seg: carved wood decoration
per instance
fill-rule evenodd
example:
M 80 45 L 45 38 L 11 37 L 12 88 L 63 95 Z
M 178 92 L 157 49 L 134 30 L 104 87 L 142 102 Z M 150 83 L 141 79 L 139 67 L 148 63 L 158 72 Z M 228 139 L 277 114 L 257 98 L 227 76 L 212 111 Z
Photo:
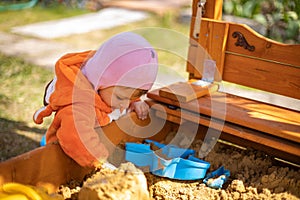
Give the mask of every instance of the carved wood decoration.
M 237 40 L 235 44 L 236 46 L 240 46 L 252 52 L 255 50 L 255 46 L 251 45 L 249 45 L 246 39 L 242 33 L 237 31 L 235 32 L 233 32 L 232 36 L 233 38 L 237 38 Z

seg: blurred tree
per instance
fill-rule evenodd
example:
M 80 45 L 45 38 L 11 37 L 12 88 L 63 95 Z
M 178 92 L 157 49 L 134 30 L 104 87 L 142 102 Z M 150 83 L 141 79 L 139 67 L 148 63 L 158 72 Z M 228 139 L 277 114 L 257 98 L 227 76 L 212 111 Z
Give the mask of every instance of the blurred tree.
M 223 9 L 224 13 L 236 16 L 254 19 L 266 27 L 266 37 L 282 42 L 287 43 L 300 43 L 300 18 L 299 20 L 300 12 L 300 0 L 224 0 Z

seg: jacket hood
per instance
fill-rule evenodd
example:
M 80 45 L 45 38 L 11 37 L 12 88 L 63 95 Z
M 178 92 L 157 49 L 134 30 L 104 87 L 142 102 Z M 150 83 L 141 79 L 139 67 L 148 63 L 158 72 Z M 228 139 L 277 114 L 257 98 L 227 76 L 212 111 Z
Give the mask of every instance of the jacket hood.
M 91 59 L 88 60 L 82 69 L 82 72 L 92 84 L 95 90 L 117 85 L 122 86 L 147 90 L 151 88 L 156 78 L 158 69 L 158 61 L 156 52 L 146 39 L 139 35 L 131 32 L 125 32 L 116 35 L 104 42 Z
M 67 54 L 59 59 L 56 64 L 55 69 L 56 81 L 54 90 L 49 99 L 49 103 L 55 111 L 59 107 L 86 100 L 84 94 L 88 94 L 94 96 L 94 91 L 92 86 L 89 82 L 81 72 L 80 69 L 85 62 L 96 52 L 93 51 L 84 51 L 86 52 L 75 53 L 71 53 Z M 81 95 L 81 98 L 77 97 Z

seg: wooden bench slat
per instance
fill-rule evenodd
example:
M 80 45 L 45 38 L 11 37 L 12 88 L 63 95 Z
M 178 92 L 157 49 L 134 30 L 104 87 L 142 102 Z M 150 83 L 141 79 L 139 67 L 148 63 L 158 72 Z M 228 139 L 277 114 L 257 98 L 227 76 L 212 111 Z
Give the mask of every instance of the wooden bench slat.
M 267 38 L 259 34 L 246 25 L 226 22 L 221 22 L 230 24 L 229 28 L 228 39 L 226 47 L 226 51 L 233 52 L 263 59 L 276 61 L 282 63 L 288 63 L 292 65 L 300 67 L 300 59 L 299 61 L 300 53 L 300 45 L 283 44 Z M 249 51 L 242 46 L 236 46 L 236 44 L 238 37 L 233 37 L 234 32 L 238 32 L 242 34 L 249 45 L 255 48 L 253 51 Z
M 45 146 L 38 148 L 5 161 L 0 163 L 0 185 L 9 182 L 17 182 L 25 184 L 40 186 L 47 188 L 49 193 L 56 192 L 60 185 L 65 184 L 72 179 L 73 180 L 82 181 L 85 175 L 89 173 L 91 169 L 84 168 L 77 164 L 76 162 L 66 155 L 58 144 L 49 144 Z
M 174 101 L 159 96 L 157 89 L 148 93 L 148 97 L 157 101 L 177 106 L 190 111 L 221 119 L 224 119 L 229 122 L 254 129 L 279 137 L 285 138 L 285 139 L 300 143 L 300 113 L 298 112 L 278 107 L 248 99 L 238 97 L 218 92 L 213 93 L 211 96 L 206 96 L 186 103 Z
M 285 66 L 278 64 L 255 59 L 242 57 L 237 55 L 227 54 L 226 56 L 223 76 L 223 80 L 230 82 L 266 91 L 286 96 L 293 98 L 300 99 L 300 76 L 299 69 L 295 68 L 296 67 Z
M 200 77 L 202 76 L 204 60 L 207 59 L 212 59 L 216 61 L 216 65 L 218 69 L 218 73 L 215 73 L 215 80 L 219 81 L 222 80 L 223 69 L 226 46 L 226 45 L 228 34 L 229 24 L 227 23 L 203 23 L 202 21 L 200 31 L 201 31 L 198 42 L 202 45 L 197 48 L 196 59 L 196 68 L 194 68 L 194 72 L 195 76 Z
M 156 116 L 164 118 L 166 114 L 159 114 L 162 113 L 167 112 L 168 115 L 166 119 L 176 123 L 179 122 L 181 123 L 186 120 L 206 126 L 218 130 L 222 131 L 220 138 L 234 143 L 240 145 L 248 147 L 253 147 L 257 149 L 262 150 L 271 155 L 300 165 L 300 144 L 281 138 L 274 137 L 270 135 L 244 127 L 227 122 L 223 123 L 217 120 L 211 120 L 209 117 L 197 114 L 190 111 L 177 109 L 178 110 L 173 110 L 166 107 L 158 106 L 154 106 L 160 102 L 151 101 L 147 101 L 151 107 L 157 112 Z

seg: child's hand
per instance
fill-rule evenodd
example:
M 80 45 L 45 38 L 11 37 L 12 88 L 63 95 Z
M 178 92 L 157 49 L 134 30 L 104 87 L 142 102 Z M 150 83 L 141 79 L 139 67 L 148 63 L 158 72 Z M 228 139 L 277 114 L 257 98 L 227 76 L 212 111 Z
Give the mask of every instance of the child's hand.
M 149 111 L 149 105 L 143 101 L 135 101 L 137 102 L 132 102 L 130 106 L 128 111 L 130 111 L 128 112 L 134 111 L 136 112 L 139 119 L 144 120 L 147 118 Z

